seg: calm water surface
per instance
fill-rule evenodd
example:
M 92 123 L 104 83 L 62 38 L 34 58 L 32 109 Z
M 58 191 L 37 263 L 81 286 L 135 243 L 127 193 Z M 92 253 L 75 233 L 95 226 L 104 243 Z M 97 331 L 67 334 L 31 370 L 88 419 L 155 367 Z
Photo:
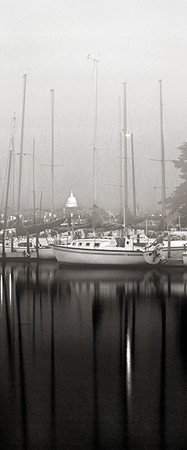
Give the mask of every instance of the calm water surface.
M 60 268 L 57 264 L 26 265 L 20 264 L 1 266 L 0 275 L 0 448 L 7 450 L 12 449 L 65 449 L 113 449 L 187 449 L 187 271 L 168 270 L 163 266 L 161 270 L 138 271 L 118 270 L 73 270 Z

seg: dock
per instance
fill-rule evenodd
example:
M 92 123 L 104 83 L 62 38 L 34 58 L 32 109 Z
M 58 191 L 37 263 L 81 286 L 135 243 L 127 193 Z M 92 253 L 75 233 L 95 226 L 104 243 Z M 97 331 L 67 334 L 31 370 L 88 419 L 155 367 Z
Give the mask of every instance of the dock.
M 56 260 L 55 256 L 47 254 L 42 256 L 37 253 L 36 251 L 28 253 L 24 251 L 15 251 L 11 252 L 9 251 L 5 253 L 4 254 L 0 253 L 0 261 L 4 264 L 11 262 L 22 262 L 26 263 L 35 262 L 56 262 Z M 165 263 L 161 263 L 157 265 L 150 265 L 152 269 L 153 268 L 169 268 L 186 269 L 187 271 L 187 266 L 183 263 L 183 259 L 172 258 L 168 258 Z M 145 268 L 149 268 L 149 264 L 145 264 Z M 137 268 L 135 265 L 132 269 L 133 270 Z
M 38 254 L 37 253 L 36 251 L 29 254 L 26 252 L 20 251 L 12 251 L 14 252 L 10 252 L 4 253 L 5 254 L 0 253 L 0 262 L 6 263 L 7 262 L 16 262 L 14 261 L 20 262 L 24 262 L 28 263 L 30 262 L 49 261 L 56 261 L 56 259 L 54 255 L 49 256 L 49 254 L 43 255 L 42 256 Z

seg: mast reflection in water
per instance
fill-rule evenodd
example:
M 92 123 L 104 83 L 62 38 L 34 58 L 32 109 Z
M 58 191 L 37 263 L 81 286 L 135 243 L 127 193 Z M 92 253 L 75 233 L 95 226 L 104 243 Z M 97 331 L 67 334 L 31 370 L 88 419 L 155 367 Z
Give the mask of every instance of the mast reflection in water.
M 1 356 L 0 375 L 0 448 L 5 449 L 108 449 L 187 449 L 187 431 L 186 427 L 187 411 L 187 351 L 186 347 L 187 329 L 187 299 L 186 294 L 187 272 L 180 269 L 178 273 L 163 267 L 161 273 L 157 270 L 143 271 L 81 270 L 63 269 L 54 264 L 34 264 L 28 265 L 7 265 L 2 267 L 0 277 L 0 352 Z

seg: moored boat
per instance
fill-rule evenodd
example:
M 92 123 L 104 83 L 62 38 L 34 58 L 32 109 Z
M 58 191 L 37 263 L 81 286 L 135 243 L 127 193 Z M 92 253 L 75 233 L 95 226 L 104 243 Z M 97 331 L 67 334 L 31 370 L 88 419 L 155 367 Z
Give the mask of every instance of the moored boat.
M 144 248 L 137 250 L 133 249 L 131 241 L 128 239 L 125 240 L 125 246 L 123 247 L 117 246 L 117 241 L 113 238 L 104 239 L 102 238 L 92 238 L 88 239 L 79 239 L 73 240 L 71 244 L 67 245 L 61 244 L 56 244 L 52 246 L 54 254 L 58 262 L 64 264 L 73 265 L 100 266 L 135 266 L 151 264 L 154 265 L 163 262 L 162 252 L 159 247 L 156 246 L 148 249 Z
M 39 236 L 38 242 L 37 242 L 35 237 L 30 238 L 28 243 L 26 237 L 22 237 L 18 238 L 14 238 L 13 241 L 6 239 L 5 242 L 5 254 L 10 257 L 10 255 L 11 255 L 16 257 L 16 253 L 18 256 L 35 258 L 39 257 L 41 259 L 55 259 L 54 253 L 52 250 L 51 246 L 48 242 L 46 238 L 40 238 Z M 3 250 L 2 245 L 1 243 L 0 245 L 0 254 L 1 254 Z

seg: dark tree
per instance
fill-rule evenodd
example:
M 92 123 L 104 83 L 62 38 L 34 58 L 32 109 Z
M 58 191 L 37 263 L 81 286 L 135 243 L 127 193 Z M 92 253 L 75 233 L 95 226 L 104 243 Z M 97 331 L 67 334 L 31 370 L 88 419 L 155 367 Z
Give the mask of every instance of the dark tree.
M 174 164 L 177 169 L 181 171 L 179 176 L 182 180 L 180 184 L 178 185 L 173 193 L 167 200 L 167 204 L 169 211 L 170 209 L 171 214 L 175 214 L 176 213 L 180 214 L 181 220 L 181 225 L 186 227 L 187 223 L 187 142 L 184 142 L 178 149 L 180 153 L 178 159 L 173 161 Z

